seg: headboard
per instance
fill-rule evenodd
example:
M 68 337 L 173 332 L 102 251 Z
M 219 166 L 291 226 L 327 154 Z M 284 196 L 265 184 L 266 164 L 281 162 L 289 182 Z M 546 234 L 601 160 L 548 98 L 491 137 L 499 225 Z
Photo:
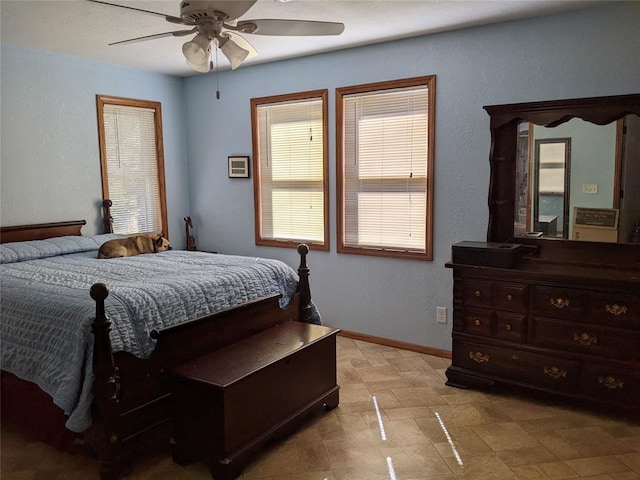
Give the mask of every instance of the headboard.
M 80 236 L 82 227 L 86 224 L 85 220 L 47 223 L 26 225 L 14 226 L 0 227 L 0 243 L 4 243 L 33 240 L 40 240 L 48 238 L 64 236 Z
M 82 236 L 81 229 L 87 223 L 85 219 L 70 221 L 34 224 L 0 227 L 0 243 L 4 243 L 34 240 L 40 240 L 54 237 L 67 236 Z M 103 211 L 103 233 L 113 233 L 113 219 L 111 215 L 110 208 L 112 205 L 112 200 L 104 199 L 101 204 Z

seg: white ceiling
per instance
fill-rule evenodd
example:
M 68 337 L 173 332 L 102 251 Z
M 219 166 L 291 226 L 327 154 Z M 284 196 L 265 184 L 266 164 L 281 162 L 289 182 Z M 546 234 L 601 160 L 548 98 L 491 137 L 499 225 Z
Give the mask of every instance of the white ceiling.
M 341 36 L 318 37 L 283 37 L 244 35 L 258 52 L 257 56 L 246 61 L 244 65 L 266 62 L 408 37 L 515 19 L 537 16 L 596 5 L 603 2 L 575 0 L 302 0 L 259 0 L 241 19 L 275 18 L 341 22 L 345 24 L 345 31 Z M 174 75 L 185 76 L 196 74 L 186 66 L 181 50 L 185 38 L 170 37 L 123 45 L 109 46 L 110 42 L 181 29 L 181 26 L 166 22 L 162 17 L 81 0 L 0 0 L 1 31 L 0 38 L 3 43 L 57 52 Z M 111 2 L 180 17 L 179 0 L 108 0 Z M 217 57 L 220 70 L 228 68 L 228 62 L 220 53 Z

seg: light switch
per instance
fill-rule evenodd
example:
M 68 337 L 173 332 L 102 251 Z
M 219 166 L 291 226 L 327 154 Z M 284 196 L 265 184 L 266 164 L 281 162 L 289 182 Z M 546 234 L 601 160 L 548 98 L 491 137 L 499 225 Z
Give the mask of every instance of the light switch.
M 598 186 L 597 184 L 583 184 L 582 187 L 582 193 L 585 194 L 597 194 Z

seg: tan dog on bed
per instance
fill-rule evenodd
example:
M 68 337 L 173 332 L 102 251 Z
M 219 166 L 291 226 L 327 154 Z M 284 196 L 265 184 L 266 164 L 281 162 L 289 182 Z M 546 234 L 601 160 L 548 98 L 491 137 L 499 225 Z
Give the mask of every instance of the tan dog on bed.
M 172 249 L 168 240 L 161 235 L 157 234 L 153 235 L 149 234 L 137 235 L 125 238 L 110 240 L 104 243 L 100 248 L 98 254 L 99 259 L 135 256 L 141 254 L 156 253 Z

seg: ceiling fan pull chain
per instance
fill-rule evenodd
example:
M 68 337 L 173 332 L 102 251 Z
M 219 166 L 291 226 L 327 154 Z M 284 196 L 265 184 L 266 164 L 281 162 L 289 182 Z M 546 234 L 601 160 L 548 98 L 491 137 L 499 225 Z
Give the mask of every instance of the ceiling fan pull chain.
M 215 51 L 216 67 L 215 65 L 216 81 L 216 99 L 220 100 L 219 81 L 218 58 L 218 50 L 216 47 Z

